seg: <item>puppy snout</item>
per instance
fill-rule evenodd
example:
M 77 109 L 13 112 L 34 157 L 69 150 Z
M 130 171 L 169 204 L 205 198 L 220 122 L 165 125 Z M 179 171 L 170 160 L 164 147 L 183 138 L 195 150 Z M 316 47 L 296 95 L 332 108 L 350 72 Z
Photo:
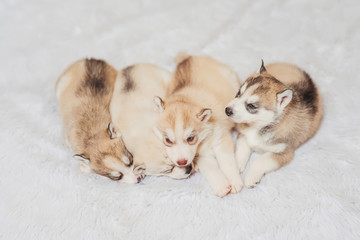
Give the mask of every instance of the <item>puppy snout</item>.
M 140 183 L 143 178 L 140 176 L 138 177 L 137 178 L 137 183 Z
M 231 107 L 226 107 L 225 110 L 226 115 L 229 116 L 233 115 L 233 112 Z
M 184 158 L 180 159 L 177 161 L 177 163 L 178 165 L 183 166 L 187 164 L 187 160 Z
M 190 165 L 186 167 L 186 172 L 184 173 L 189 174 L 192 172 L 193 168 L 193 167 L 194 166 Z

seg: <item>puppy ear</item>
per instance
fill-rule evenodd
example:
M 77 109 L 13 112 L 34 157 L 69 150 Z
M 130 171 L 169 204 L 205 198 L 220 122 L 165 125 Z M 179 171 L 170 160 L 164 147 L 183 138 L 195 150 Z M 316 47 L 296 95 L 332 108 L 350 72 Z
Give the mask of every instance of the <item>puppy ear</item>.
M 108 129 L 107 130 L 110 138 L 112 139 L 116 138 L 120 138 L 121 136 L 120 132 L 117 127 L 115 127 L 113 123 L 110 122 L 108 125 Z
M 130 166 L 133 164 L 133 156 L 128 150 L 127 152 L 127 156 L 123 156 L 122 159 L 122 161 L 125 165 Z
M 289 104 L 292 99 L 293 95 L 293 91 L 289 89 L 286 90 L 277 94 L 277 106 L 279 109 L 283 109 Z
M 92 172 L 90 165 L 90 159 L 85 157 L 83 154 L 77 154 L 73 156 L 74 158 L 78 160 L 80 165 L 79 168 L 80 166 L 80 171 L 84 173 L 88 173 Z
M 155 98 L 154 96 L 154 101 L 155 105 L 154 110 L 159 113 L 161 113 L 164 109 L 164 103 L 162 99 L 160 97 L 156 96 Z
M 140 164 L 142 165 L 138 165 L 134 167 L 133 172 L 135 175 L 144 175 L 146 170 L 146 168 L 145 164 Z
M 210 119 L 212 112 L 212 110 L 208 108 L 205 108 L 203 109 L 196 115 L 200 121 L 206 122 Z
M 265 68 L 263 59 L 260 61 L 262 61 L 261 68 L 260 66 L 260 71 L 258 72 L 263 73 L 267 72 L 266 68 Z

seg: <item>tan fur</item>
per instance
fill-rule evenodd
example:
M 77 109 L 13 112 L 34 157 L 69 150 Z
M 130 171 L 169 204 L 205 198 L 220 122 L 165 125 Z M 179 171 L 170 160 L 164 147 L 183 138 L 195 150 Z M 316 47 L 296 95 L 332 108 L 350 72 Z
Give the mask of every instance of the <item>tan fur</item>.
M 258 168 L 263 168 L 263 173 L 251 165 L 248 175 L 245 179 L 245 185 L 252 187 L 258 183 L 263 175 L 270 171 L 275 170 L 289 163 L 293 158 L 294 152 L 298 147 L 309 139 L 315 134 L 319 127 L 323 116 L 323 109 L 321 97 L 315 85 L 307 74 L 297 67 L 287 63 L 275 63 L 266 66 L 266 70 L 260 74 L 255 74 L 247 79 L 241 88 L 238 100 L 233 100 L 227 107 L 232 110 L 231 117 L 239 123 L 237 127 L 241 134 L 246 138 L 246 142 L 241 140 L 238 159 L 241 171 L 244 169 L 249 156 L 241 156 L 242 152 L 248 153 L 247 147 L 265 154 L 254 160 L 253 165 L 259 165 Z M 247 117 L 244 116 L 248 113 L 244 112 L 242 121 L 240 111 L 243 105 L 249 104 L 253 98 L 257 100 L 253 103 L 258 107 L 258 112 L 253 115 L 256 119 L 256 114 L 266 111 L 275 113 L 273 119 L 266 122 L 246 120 L 246 118 L 251 118 L 251 114 Z M 289 103 L 285 106 L 283 110 L 278 110 L 279 102 L 277 95 L 290 90 L 292 91 L 292 97 Z M 245 98 L 249 98 L 245 103 L 241 102 Z
M 113 124 L 120 130 L 129 150 L 133 153 L 135 165 L 145 164 L 145 171 L 146 175 L 165 175 L 177 179 L 185 178 L 189 176 L 192 168 L 176 167 L 169 160 L 165 154 L 163 144 L 154 133 L 153 128 L 159 115 L 154 109 L 154 105 L 153 100 L 155 96 L 165 97 L 166 87 L 172 75 L 166 70 L 151 64 L 136 64 L 121 71 L 116 80 L 114 91 L 110 106 L 110 110 Z M 128 82 L 132 82 L 132 88 L 126 88 Z
M 315 85 L 317 100 L 314 104 L 318 111 L 312 116 L 307 112 L 307 107 L 294 105 L 294 101 L 290 103 L 285 114 L 283 119 L 280 124 L 276 128 L 276 135 L 278 136 L 279 140 L 283 139 L 287 139 L 294 149 L 298 148 L 302 144 L 315 135 L 320 126 L 323 115 L 323 109 L 322 98 L 318 90 Z M 302 70 L 291 64 L 282 63 L 280 64 L 271 64 L 266 67 L 267 72 L 283 83 L 291 88 L 291 84 L 297 83 L 304 79 L 305 77 Z
M 237 75 L 227 66 L 207 56 L 191 56 L 184 59 L 183 54 L 180 55 L 183 61 L 179 63 L 168 88 L 167 96 L 164 102 L 164 110 L 161 114 L 157 124 L 157 128 L 162 135 L 161 137 L 166 138 L 166 129 L 172 129 L 179 137 L 187 129 L 191 127 L 195 133 L 199 133 L 205 136 L 197 150 L 197 165 L 214 190 L 215 194 L 222 197 L 232 190 L 234 193 L 240 191 L 242 184 L 240 177 L 236 169 L 229 170 L 228 165 L 232 165 L 235 160 L 233 159 L 234 147 L 231 138 L 231 130 L 235 124 L 225 116 L 224 109 L 227 103 L 234 97 L 239 86 L 239 81 Z M 211 109 L 211 116 L 209 121 L 200 121 L 199 117 L 204 109 Z M 183 141 L 186 146 L 186 138 L 178 141 Z M 224 150 L 223 156 L 218 153 Z M 224 142 L 229 145 L 224 148 Z M 179 142 L 173 142 L 175 146 Z M 187 159 L 191 161 L 194 159 Z
M 58 80 L 56 86 L 56 94 L 59 102 L 63 125 L 64 134 L 69 146 L 75 154 L 80 155 L 84 161 L 80 166 L 86 172 L 86 164 L 89 164 L 89 170 L 98 174 L 106 176 L 114 179 L 113 175 L 118 176 L 120 172 L 124 175 L 122 181 L 134 183 L 138 181 L 139 176 L 135 176 L 132 172 L 133 167 L 127 166 L 132 164 L 132 156 L 127 150 L 121 138 L 110 139 L 108 131 L 108 125 L 110 121 L 109 105 L 117 72 L 114 68 L 102 60 L 86 59 L 76 62 L 68 67 Z M 90 158 L 89 162 L 85 160 Z

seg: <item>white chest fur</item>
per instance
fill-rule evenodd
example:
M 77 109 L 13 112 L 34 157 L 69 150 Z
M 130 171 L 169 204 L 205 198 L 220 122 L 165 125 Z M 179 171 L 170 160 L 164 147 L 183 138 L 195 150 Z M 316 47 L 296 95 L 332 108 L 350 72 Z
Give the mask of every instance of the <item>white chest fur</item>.
M 267 133 L 263 135 L 259 135 L 259 130 L 254 128 L 250 128 L 242 131 L 242 134 L 245 135 L 248 144 L 253 151 L 261 153 L 266 152 L 270 152 L 279 153 L 284 151 L 286 147 L 286 143 L 279 143 L 273 144 L 271 143 L 272 133 Z

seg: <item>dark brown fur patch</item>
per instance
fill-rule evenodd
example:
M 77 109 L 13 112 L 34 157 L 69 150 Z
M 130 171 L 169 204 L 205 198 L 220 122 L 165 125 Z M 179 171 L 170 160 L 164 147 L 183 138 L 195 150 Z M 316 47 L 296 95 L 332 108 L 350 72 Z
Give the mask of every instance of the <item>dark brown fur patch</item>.
M 316 115 L 314 114 L 318 111 L 317 106 L 318 96 L 316 87 L 311 78 L 306 72 L 302 72 L 304 73 L 304 79 L 301 81 L 291 86 L 297 93 L 300 99 L 300 103 L 303 103 L 308 110 L 311 115 Z
M 107 89 L 106 78 L 106 70 L 107 66 L 105 62 L 103 60 L 91 59 L 87 59 L 85 62 L 85 75 L 82 83 L 80 87 L 77 91 L 76 94 L 81 96 L 82 95 L 90 94 L 94 96 L 100 95 L 98 96 L 100 96 L 104 95 L 108 93 L 109 89 Z
M 256 78 L 250 77 L 250 78 L 246 80 L 247 85 L 246 88 L 247 89 L 256 84 L 261 82 L 265 79 L 264 77 L 260 75 L 261 76 L 254 77 Z
M 125 68 L 122 73 L 125 80 L 124 86 L 122 90 L 125 92 L 127 92 L 131 91 L 135 89 L 135 83 L 133 79 L 132 78 L 131 74 L 133 67 L 134 66 L 130 66 L 126 68 Z
M 272 131 L 274 127 L 274 125 L 268 125 L 264 127 L 259 130 L 259 135 L 265 135 L 267 133 Z
M 171 92 L 172 93 L 173 93 L 189 85 L 191 81 L 191 57 L 190 57 L 188 58 L 187 58 L 177 65 L 177 66 L 174 77 L 176 79 L 174 79 L 176 83 L 174 87 Z

